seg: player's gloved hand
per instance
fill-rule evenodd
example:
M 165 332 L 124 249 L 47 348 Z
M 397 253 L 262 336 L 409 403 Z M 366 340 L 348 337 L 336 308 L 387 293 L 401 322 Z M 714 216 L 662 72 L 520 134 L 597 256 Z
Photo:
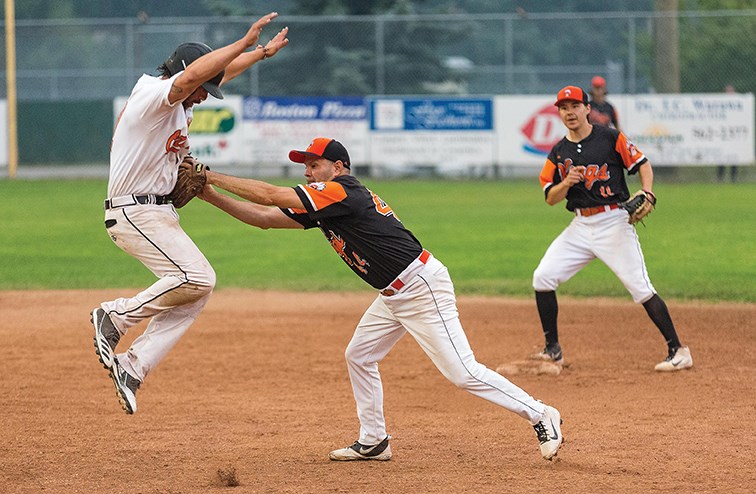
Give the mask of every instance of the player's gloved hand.
M 190 200 L 200 193 L 207 182 L 206 171 L 209 168 L 188 154 L 179 165 L 177 181 L 173 190 L 169 195 L 171 201 L 175 208 L 181 208 L 187 204 Z
M 628 223 L 633 224 L 640 222 L 655 209 L 656 199 L 655 195 L 649 191 L 640 190 L 635 193 L 626 201 L 619 205 L 628 212 Z

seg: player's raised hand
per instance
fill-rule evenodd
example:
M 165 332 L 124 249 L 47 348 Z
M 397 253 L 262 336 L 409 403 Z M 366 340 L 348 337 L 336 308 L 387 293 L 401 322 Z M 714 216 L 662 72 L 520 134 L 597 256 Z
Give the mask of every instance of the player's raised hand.
M 269 24 L 272 20 L 278 16 L 278 12 L 272 12 L 267 14 L 256 21 L 250 28 L 246 34 L 243 39 L 248 48 L 257 44 L 258 40 L 263 28 Z
M 277 33 L 275 37 L 270 40 L 264 47 L 265 53 L 265 57 L 267 58 L 271 57 L 276 54 L 279 50 L 288 45 L 289 41 L 287 37 L 288 31 L 288 27 L 284 27 L 282 30 Z

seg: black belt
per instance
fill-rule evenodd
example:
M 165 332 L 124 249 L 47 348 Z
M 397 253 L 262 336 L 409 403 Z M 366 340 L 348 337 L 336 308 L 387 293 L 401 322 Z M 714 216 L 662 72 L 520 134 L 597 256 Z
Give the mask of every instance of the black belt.
M 146 195 L 133 195 L 117 197 L 105 200 L 104 207 L 106 210 L 140 204 L 149 204 L 160 205 L 169 204 L 172 202 L 169 196 L 162 196 L 151 194 Z

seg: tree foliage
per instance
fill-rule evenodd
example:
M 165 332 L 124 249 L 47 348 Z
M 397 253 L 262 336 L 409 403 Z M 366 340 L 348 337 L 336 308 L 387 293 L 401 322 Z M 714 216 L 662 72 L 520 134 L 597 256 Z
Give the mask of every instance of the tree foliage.
M 26 0 L 15 2 L 16 19 L 135 18 L 146 24 L 152 19 L 230 16 L 255 18 L 274 8 L 290 26 L 291 43 L 284 53 L 259 74 L 260 93 L 271 95 L 360 95 L 377 93 L 404 94 L 449 90 L 461 93 L 472 91 L 524 93 L 539 92 L 555 81 L 522 70 L 528 67 L 553 67 L 552 72 L 568 66 L 619 66 L 627 76 L 629 58 L 634 54 L 636 91 L 653 90 L 653 51 L 652 21 L 634 23 L 635 37 L 630 38 L 627 19 L 543 19 L 543 12 L 649 12 L 654 8 L 655 0 L 563 0 L 559 3 L 528 0 L 279 0 L 275 2 L 257 0 Z M 752 91 L 756 84 L 756 36 L 756 19 L 752 14 L 745 16 L 680 17 L 679 26 L 681 88 L 683 92 L 720 91 L 728 84 L 740 91 Z M 33 59 L 33 68 L 101 68 L 124 49 L 123 35 L 106 26 L 93 32 L 89 27 L 44 27 L 28 37 L 19 32 L 18 53 L 19 66 Z M 432 22 L 416 18 L 400 20 L 390 15 L 409 14 L 469 14 L 501 13 L 516 14 L 510 25 L 514 27 L 509 48 L 504 24 L 479 19 Z M 681 11 L 722 11 L 754 9 L 753 0 L 678 0 Z M 506 64 L 520 68 L 509 88 L 501 74 Z M 337 22 L 338 16 L 373 16 L 370 21 Z M 476 73 L 452 67 L 450 60 L 469 64 L 480 70 Z M 305 16 L 335 16 L 328 24 Z M 235 36 L 235 23 L 221 37 Z M 246 82 L 243 78 L 234 84 L 244 91 Z M 141 51 L 139 61 L 153 44 Z M 381 22 L 373 21 L 377 15 L 385 16 Z M 216 47 L 218 39 L 206 40 Z M 56 28 L 65 31 L 59 37 Z

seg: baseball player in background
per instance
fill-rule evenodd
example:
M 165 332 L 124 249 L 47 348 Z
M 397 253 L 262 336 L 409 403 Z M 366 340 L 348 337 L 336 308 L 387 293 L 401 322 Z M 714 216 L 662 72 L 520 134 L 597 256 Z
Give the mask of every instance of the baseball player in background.
M 404 226 L 390 206 L 350 174 L 351 163 L 347 151 L 340 142 L 327 138 L 316 138 L 305 151 L 292 150 L 288 156 L 292 161 L 304 164 L 307 184 L 291 188 L 274 186 L 260 181 L 232 177 L 208 171 L 208 183 L 200 197 L 247 224 L 262 228 L 319 228 L 344 262 L 361 278 L 378 291 L 377 297 L 359 322 L 345 353 L 361 428 L 358 440 L 349 446 L 329 452 L 330 459 L 338 461 L 361 460 L 389 460 L 392 455 L 383 412 L 383 390 L 378 364 L 407 332 L 414 338 L 444 376 L 457 386 L 517 414 L 529 422 L 536 430 L 542 456 L 548 460 L 555 456 L 562 442 L 560 412 L 536 400 L 509 381 L 476 361 L 459 319 L 452 281 L 445 266 L 421 245 L 414 235 Z M 211 183 L 252 202 L 237 200 L 213 190 Z
M 215 51 L 201 43 L 183 43 L 159 68 L 160 76 L 143 75 L 136 83 L 115 128 L 111 147 L 108 198 L 105 202 L 105 226 L 112 241 L 125 252 L 139 260 L 159 278 L 154 284 L 134 296 L 103 302 L 91 311 L 96 352 L 113 380 L 122 407 L 129 415 L 137 411 L 135 393 L 146 377 L 166 355 L 196 318 L 206 304 L 215 285 L 215 273 L 206 258 L 180 226 L 178 215 L 167 196 L 176 184 L 178 166 L 190 150 L 188 130 L 192 106 L 203 102 L 211 94 L 217 98 L 223 98 L 220 87 L 263 58 L 272 56 L 287 44 L 287 27 L 280 31 L 266 46 L 246 51 L 256 45 L 262 29 L 276 17 L 278 13 L 271 13 L 258 19 L 243 37 Z M 133 326 L 146 319 L 150 319 L 146 329 L 125 352 L 116 355 L 115 350 L 121 337 Z
M 692 367 L 693 363 L 689 349 L 681 344 L 666 305 L 656 292 L 649 278 L 639 240 L 634 226 L 628 223 L 628 213 L 618 205 L 630 197 L 624 173 L 639 174 L 642 189 L 652 197 L 653 171 L 647 157 L 620 131 L 605 126 L 591 125 L 587 119 L 591 109 L 585 92 L 577 86 L 567 86 L 559 91 L 556 102 L 561 120 L 567 129 L 567 135 L 553 147 L 540 174 L 540 180 L 547 204 L 554 205 L 567 198 L 566 208 L 576 215 L 570 224 L 550 245 L 534 273 L 533 282 L 538 310 L 546 341 L 545 348 L 532 358 L 563 363 L 563 354 L 558 340 L 557 325 L 558 306 L 555 290 L 595 258 L 600 259 L 617 275 L 636 303 L 641 303 L 665 339 L 668 347 L 668 357 L 654 368 L 658 371 L 676 371 Z
M 613 105 L 606 100 L 607 89 L 606 84 L 606 80 L 600 76 L 593 76 L 591 83 L 591 89 L 590 91 L 591 97 L 590 105 L 591 109 L 588 118 L 590 124 L 608 126 L 620 130 L 617 113 Z

